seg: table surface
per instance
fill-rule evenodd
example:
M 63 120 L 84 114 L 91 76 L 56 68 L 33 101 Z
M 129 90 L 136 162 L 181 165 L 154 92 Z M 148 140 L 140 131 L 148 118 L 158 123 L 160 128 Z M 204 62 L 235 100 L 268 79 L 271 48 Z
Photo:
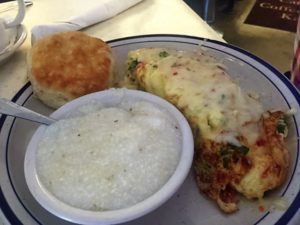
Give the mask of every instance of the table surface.
M 205 22 L 182 0 L 170 0 L 166 1 L 156 0 L 145 0 L 114 17 L 82 30 L 90 35 L 98 37 L 106 41 L 119 38 L 138 35 L 153 34 L 178 34 L 189 35 L 223 41 L 222 37 L 217 33 Z M 5 64 L 0 65 L 0 97 L 11 99 L 16 93 L 27 81 L 27 74 L 26 55 L 31 47 L 31 36 L 30 32 L 32 27 L 41 24 L 47 24 L 52 22 L 63 21 L 75 15 L 79 15 L 99 0 L 90 0 L 80 1 L 66 0 L 33 0 L 33 5 L 27 7 L 25 18 L 23 22 L 28 32 L 27 38 L 24 43 Z M 0 16 L 13 16 L 16 10 L 10 10 L 9 12 L 1 13 Z M 11 2 L 4 4 L 12 4 Z

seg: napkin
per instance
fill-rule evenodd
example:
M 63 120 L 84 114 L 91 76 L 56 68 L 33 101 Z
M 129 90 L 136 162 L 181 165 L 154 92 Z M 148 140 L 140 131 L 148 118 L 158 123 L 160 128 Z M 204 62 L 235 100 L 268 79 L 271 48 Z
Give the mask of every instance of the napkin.
M 80 15 L 72 17 L 65 21 L 42 25 L 38 25 L 33 27 L 31 31 L 31 43 L 34 44 L 38 39 L 57 32 L 66 31 L 74 31 L 79 30 L 107 19 L 114 16 L 136 4 L 143 0 L 100 0 L 93 8 L 86 11 Z

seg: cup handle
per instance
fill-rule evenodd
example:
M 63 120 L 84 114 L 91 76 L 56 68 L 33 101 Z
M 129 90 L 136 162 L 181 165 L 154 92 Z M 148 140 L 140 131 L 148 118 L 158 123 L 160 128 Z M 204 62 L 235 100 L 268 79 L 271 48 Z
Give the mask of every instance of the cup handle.
M 25 16 L 25 5 L 24 0 L 17 0 L 18 4 L 18 11 L 17 15 L 14 20 L 10 22 L 5 24 L 5 27 L 8 28 L 16 26 L 20 24 L 23 20 Z

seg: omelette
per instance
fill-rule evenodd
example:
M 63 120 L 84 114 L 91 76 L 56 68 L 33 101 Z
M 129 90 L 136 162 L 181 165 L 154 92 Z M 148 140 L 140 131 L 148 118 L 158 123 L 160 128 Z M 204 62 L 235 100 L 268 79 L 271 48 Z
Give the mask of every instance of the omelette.
M 128 52 L 127 71 L 125 82 L 126 87 L 140 89 L 157 95 L 167 100 L 176 106 L 187 118 L 192 128 L 195 142 L 195 156 L 193 166 L 193 170 L 199 190 L 215 201 L 222 211 L 229 213 L 235 212 L 238 208 L 238 194 L 242 195 L 249 199 L 258 199 L 263 198 L 265 192 L 280 186 L 286 179 L 289 163 L 289 153 L 285 146 L 284 140 L 287 134 L 287 115 L 282 111 L 265 111 L 257 96 L 243 92 L 239 85 L 230 77 L 224 64 L 202 51 L 184 51 L 162 48 L 143 48 Z

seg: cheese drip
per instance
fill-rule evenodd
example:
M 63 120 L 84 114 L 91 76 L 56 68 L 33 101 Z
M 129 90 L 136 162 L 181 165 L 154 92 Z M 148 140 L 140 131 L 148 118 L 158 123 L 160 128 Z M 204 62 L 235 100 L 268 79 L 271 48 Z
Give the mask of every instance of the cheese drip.
M 201 136 L 207 139 L 239 145 L 237 137 L 242 136 L 248 139 L 248 143 L 254 143 L 260 134 L 260 121 L 263 111 L 262 105 L 258 101 L 242 91 L 238 84 L 233 81 L 228 74 L 224 65 L 216 61 L 216 59 L 201 52 L 189 52 L 158 48 L 153 48 L 149 49 L 141 49 L 133 51 L 129 53 L 129 58 L 137 60 L 139 63 L 136 69 L 135 74 L 139 85 L 146 90 L 167 99 L 181 109 L 188 118 L 192 124 L 196 124 L 200 128 Z

